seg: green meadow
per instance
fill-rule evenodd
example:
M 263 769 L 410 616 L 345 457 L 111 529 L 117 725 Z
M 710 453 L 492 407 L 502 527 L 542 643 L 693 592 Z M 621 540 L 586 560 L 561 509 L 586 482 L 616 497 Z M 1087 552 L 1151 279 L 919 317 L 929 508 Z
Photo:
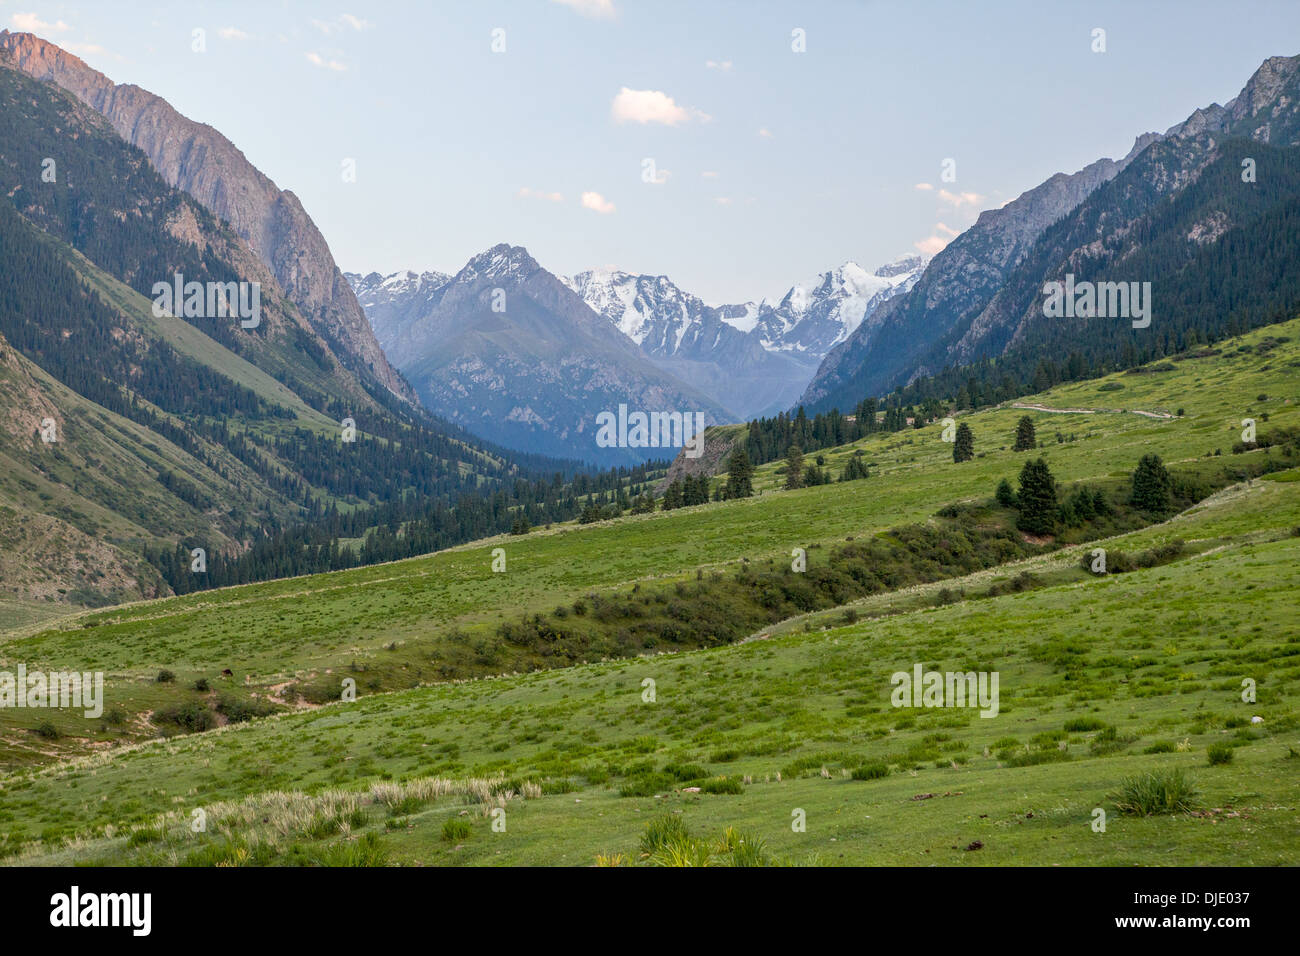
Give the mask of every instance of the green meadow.
M 1055 389 L 1022 402 L 1068 413 L 1001 406 L 960 417 L 974 429 L 976 459 L 956 465 L 937 425 L 877 436 L 820 454 L 834 475 L 861 449 L 869 478 L 784 492 L 779 462 L 757 469 L 754 498 L 490 539 L 407 561 L 48 618 L 30 607 L 0 608 L 0 669 L 105 671 L 106 717 L 91 721 L 72 711 L 0 712 L 0 854 L 14 864 L 746 864 L 1276 864 L 1292 862 L 1300 837 L 1300 618 L 1300 472 L 1282 447 L 1232 452 L 1249 417 L 1262 437 L 1300 425 L 1300 319 L 1134 371 Z M 1171 519 L 946 579 L 913 584 L 780 620 L 726 646 L 687 648 L 660 641 L 616 659 L 572 660 L 523 648 L 485 651 L 502 624 L 598 600 L 700 589 L 709 576 L 789 563 L 793 548 L 807 548 L 810 567 L 847 542 L 922 523 L 950 505 L 981 507 L 1028 457 L 1045 456 L 1058 482 L 1122 490 L 1142 454 L 1159 453 L 1174 474 L 1212 482 L 1218 491 Z M 891 675 L 924 670 L 999 673 L 1000 704 L 995 717 L 971 708 L 893 706 Z M 1123 573 L 1092 575 L 1081 563 L 1095 548 L 1135 555 L 1179 543 L 1167 561 Z M 162 716 L 180 709 L 210 714 L 216 729 L 186 735 Z M 1010 450 L 1020 416 L 1033 417 L 1040 447 L 1031 453 Z M 1169 813 L 1147 797 L 1187 785 Z M 344 680 L 355 682 L 356 700 L 338 700 Z M 504 549 L 505 572 L 492 571 L 496 548 Z

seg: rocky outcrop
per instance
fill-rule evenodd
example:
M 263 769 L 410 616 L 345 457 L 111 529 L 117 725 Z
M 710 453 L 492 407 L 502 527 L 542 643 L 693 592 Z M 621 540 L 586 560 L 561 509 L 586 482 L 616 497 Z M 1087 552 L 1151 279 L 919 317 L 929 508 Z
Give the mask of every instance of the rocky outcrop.
M 414 394 L 386 359 L 353 292 L 332 257 L 325 240 L 293 192 L 283 190 L 253 166 L 233 143 L 212 127 L 189 120 L 161 98 L 137 86 L 117 84 L 56 45 L 26 33 L 14 33 L 0 30 L 0 52 L 13 66 L 40 81 L 57 84 L 105 116 L 120 136 L 143 151 L 168 183 L 187 192 L 236 231 L 269 268 L 288 297 L 352 370 L 365 374 L 413 403 Z
M 743 439 L 746 433 L 742 428 L 709 428 L 705 434 L 704 448 L 698 458 L 687 457 L 684 450 L 672 461 L 664 477 L 655 487 L 655 495 L 660 495 L 674 481 L 690 476 L 713 476 L 725 470 L 727 461 L 735 445 Z

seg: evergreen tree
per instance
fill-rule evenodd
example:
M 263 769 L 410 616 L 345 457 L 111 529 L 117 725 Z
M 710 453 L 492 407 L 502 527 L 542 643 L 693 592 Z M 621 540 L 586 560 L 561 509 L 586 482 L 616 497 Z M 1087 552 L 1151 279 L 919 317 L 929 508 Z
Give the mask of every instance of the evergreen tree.
M 797 489 L 803 486 L 803 458 L 799 445 L 791 445 L 786 457 L 786 482 L 785 486 L 787 490 Z
M 749 457 L 743 445 L 737 444 L 730 457 L 728 467 L 728 479 L 726 485 L 726 496 L 730 499 L 753 496 L 752 477 L 754 470 Z
M 1008 508 L 1016 506 L 1016 497 L 1009 481 L 1004 477 L 999 483 L 996 489 L 995 496 L 997 503 L 1002 506 Z
M 868 477 L 868 469 L 863 459 L 863 454 L 861 450 L 858 450 L 850 457 L 841 474 L 840 481 L 846 481 L 862 479 Z
M 1149 454 L 1142 457 L 1132 476 L 1132 504 L 1140 510 L 1159 516 L 1169 511 L 1172 505 L 1171 484 L 1170 476 L 1160 457 L 1154 454 Z
M 1034 423 L 1030 416 L 1025 415 L 1020 418 L 1017 426 L 1013 451 L 1033 450 L 1036 446 L 1036 439 Z
M 961 423 L 957 428 L 953 448 L 953 462 L 960 462 L 968 461 L 974 458 L 973 441 L 973 433 L 970 427 L 965 423 Z
M 1058 505 L 1055 481 L 1045 460 L 1041 457 L 1035 461 L 1026 461 L 1019 476 L 1019 491 L 1017 496 L 1020 513 L 1017 520 L 1017 527 L 1028 533 L 1042 535 L 1051 534 L 1055 529 L 1058 512 Z
M 661 507 L 663 511 L 672 510 L 684 506 L 684 490 L 682 481 L 678 479 L 667 485 Z

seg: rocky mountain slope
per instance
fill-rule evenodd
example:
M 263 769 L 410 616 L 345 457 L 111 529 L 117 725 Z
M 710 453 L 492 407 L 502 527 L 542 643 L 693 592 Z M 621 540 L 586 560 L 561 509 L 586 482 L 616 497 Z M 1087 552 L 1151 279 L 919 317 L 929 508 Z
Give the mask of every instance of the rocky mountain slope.
M 183 551 L 188 575 L 190 548 L 236 556 L 265 543 L 279 531 L 334 510 L 409 499 L 448 507 L 470 491 L 514 488 L 524 468 L 344 367 L 334 342 L 316 331 L 248 243 L 191 196 L 166 184 L 144 153 L 123 139 L 103 115 L 55 84 L 38 82 L 0 55 L 0 535 L 6 554 L 0 562 L 0 587 L 19 597 L 93 604 L 165 592 L 169 586 L 149 562 L 163 551 Z M 260 313 L 255 327 L 244 327 L 238 317 L 155 310 L 152 289 L 178 272 L 203 286 L 260 287 Z M 43 179 L 43 157 L 58 156 L 57 177 Z M 301 566 L 300 555 L 282 554 L 280 567 Z M 549 478 L 554 462 L 534 462 Z M 356 428 L 349 441 L 343 420 L 351 418 Z M 257 573 L 275 573 L 269 559 Z
M 541 266 L 523 248 L 501 244 L 472 258 L 456 275 L 442 283 L 436 273 L 351 276 L 391 359 L 414 385 L 426 407 L 477 434 L 511 448 L 604 463 L 632 462 L 674 456 L 676 449 L 600 448 L 596 443 L 596 414 L 626 404 L 630 410 L 702 413 L 710 424 L 731 420 L 732 413 L 697 388 L 656 366 L 629 338 L 593 312 L 575 292 Z
M 862 327 L 827 355 L 802 399 L 812 408 L 850 407 L 867 394 L 883 394 L 924 374 L 998 355 L 1024 337 L 1024 324 L 1042 311 L 1032 300 L 1041 293 L 1041 279 L 1101 261 L 1116 262 L 1116 248 L 1128 255 L 1149 236 L 1132 230 L 1160 201 L 1186 188 L 1216 159 L 1225 140 L 1236 136 L 1277 146 L 1297 143 L 1297 57 L 1269 58 L 1228 106 L 1210 105 L 1162 134 L 1144 133 L 1122 161 L 1101 160 L 1070 176 L 1058 174 L 1000 209 L 987 211 L 935 258 L 912 290 L 881 307 L 873 327 Z M 1203 223 L 1192 243 L 1224 234 L 1225 221 Z M 1058 345 L 1085 347 L 1085 338 L 1058 339 Z M 1044 239 L 1060 219 L 1071 223 Z M 1084 201 L 1102 196 L 1093 206 Z
M 281 189 L 254 167 L 231 141 L 212 127 L 187 119 L 162 98 L 131 84 L 119 85 L 54 44 L 29 34 L 0 31 L 0 53 L 13 67 L 42 82 L 56 84 L 107 117 L 120 136 L 143 151 L 168 183 L 186 192 L 235 230 L 270 270 L 285 293 L 319 334 L 332 344 L 346 366 L 410 401 L 414 395 L 387 361 L 356 299 L 333 259 L 324 238 L 292 192 Z
M 612 269 L 590 270 L 559 279 L 636 346 L 652 364 L 704 394 L 734 418 L 744 419 L 773 414 L 793 406 L 827 349 L 849 336 L 891 297 L 912 288 L 926 261 L 911 255 L 871 273 L 851 262 L 796 285 L 778 300 L 714 306 L 681 289 L 666 276 L 634 274 Z M 436 311 L 451 278 L 442 273 L 402 271 L 391 275 L 346 273 L 389 359 L 403 369 L 412 362 L 408 331 Z
M 617 326 L 657 363 L 687 378 L 746 419 L 790 408 L 824 354 L 868 320 L 886 300 L 910 288 L 924 266 L 921 257 L 912 255 L 871 273 L 852 262 L 795 285 L 779 300 L 708 306 L 664 276 L 635 275 L 615 270 L 592 270 L 565 280 L 593 309 Z

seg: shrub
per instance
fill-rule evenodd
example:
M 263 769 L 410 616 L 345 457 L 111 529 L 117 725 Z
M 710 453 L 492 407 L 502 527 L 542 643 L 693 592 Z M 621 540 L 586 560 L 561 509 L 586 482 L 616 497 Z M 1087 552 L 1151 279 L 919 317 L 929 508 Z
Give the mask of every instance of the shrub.
M 388 853 L 380 842 L 378 833 L 370 832 L 357 841 L 349 841 L 331 845 L 322 849 L 312 858 L 317 865 L 328 867 L 377 867 L 386 865 L 388 861 Z
M 643 853 L 652 854 L 664 849 L 668 844 L 689 840 L 689 834 L 680 816 L 673 814 L 666 814 L 649 821 L 640 842 L 640 848 Z
M 995 498 L 999 505 L 1009 508 L 1015 506 L 1016 502 L 1016 498 L 1015 493 L 1009 481 L 1004 477 L 999 483 L 995 492 Z
M 707 770 L 699 765 L 691 764 L 670 764 L 663 767 L 663 772 L 679 781 L 687 781 L 701 779 L 708 775 Z
M 156 676 L 156 682 L 161 683 L 170 683 L 175 681 L 176 677 L 175 673 L 167 669 L 161 669 Z
M 1075 718 L 1065 722 L 1064 726 L 1064 730 L 1068 732 L 1085 732 L 1101 730 L 1108 726 L 1105 722 L 1095 718 Z
M 888 765 L 883 762 L 878 761 L 862 765 L 853 769 L 850 776 L 854 780 L 871 780 L 884 778 L 889 775 L 890 770 Z
M 206 692 L 210 690 L 210 685 L 207 678 L 197 678 L 192 687 L 197 691 L 202 692 Z
M 1193 781 L 1184 775 L 1182 769 L 1164 769 L 1126 778 L 1122 781 L 1120 792 L 1116 798 L 1116 804 L 1121 813 L 1142 816 L 1186 812 L 1194 809 L 1199 795 Z
M 56 739 L 60 736 L 59 732 L 55 726 L 51 721 L 46 720 L 38 724 L 35 729 L 36 734 L 41 737 L 47 739 Z
M 444 841 L 453 842 L 467 839 L 472 834 L 472 826 L 468 820 L 458 817 L 452 817 L 445 821 L 442 827 L 441 836 Z
M 1229 744 L 1220 742 L 1212 744 L 1208 747 L 1207 752 L 1208 765 L 1212 766 L 1223 765 L 1231 762 L 1233 758 L 1233 749 Z
M 185 704 L 171 707 L 159 713 L 159 717 L 163 720 L 177 725 L 184 730 L 190 732 L 200 732 L 208 730 L 215 726 L 217 722 L 215 715 L 209 708 L 199 702 L 191 702 Z
M 713 794 L 743 794 L 743 787 L 741 781 L 733 777 L 719 777 L 704 781 L 701 786 L 702 792 Z

